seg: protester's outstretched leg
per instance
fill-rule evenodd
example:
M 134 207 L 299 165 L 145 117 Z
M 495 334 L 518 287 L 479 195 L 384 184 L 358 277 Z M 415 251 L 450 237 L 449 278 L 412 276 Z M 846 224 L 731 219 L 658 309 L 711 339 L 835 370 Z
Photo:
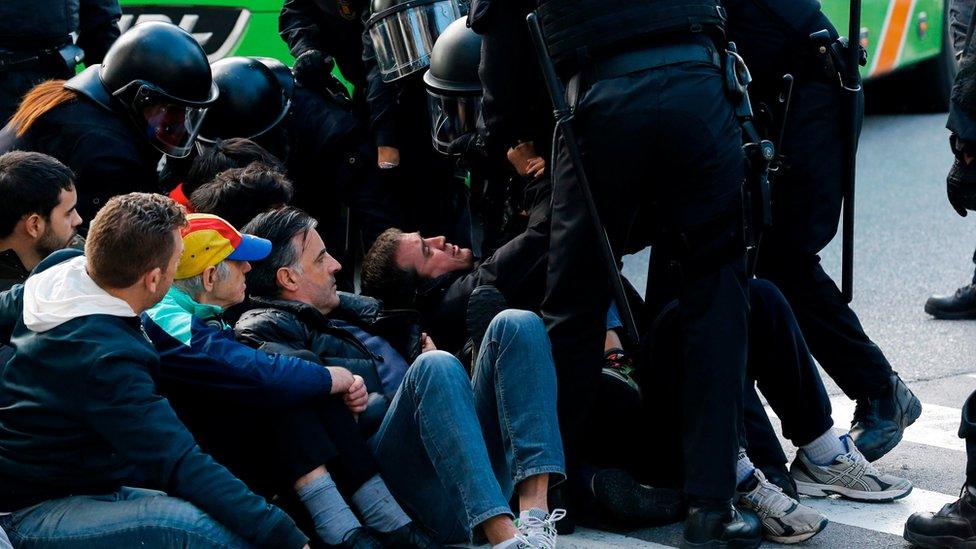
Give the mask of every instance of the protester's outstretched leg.
M 514 517 L 495 476 L 476 411 L 470 378 L 458 360 L 447 352 L 433 351 L 422 354 L 408 371 L 379 430 L 370 441 L 384 478 L 396 496 L 439 540 L 457 542 L 471 539 L 472 531 L 481 524 L 492 523 L 484 530 L 493 544 L 515 536 Z
M 232 548 L 243 547 L 248 544 L 193 505 L 155 490 L 124 487 L 113 493 L 101 495 L 75 496 L 49 501 L 0 517 L 0 524 L 16 547 L 76 547 L 80 549 L 117 549 L 121 547 L 138 547 Z
M 565 476 L 565 463 L 556 410 L 556 378 L 548 337 L 541 319 L 532 312 L 509 309 L 499 314 L 491 321 L 481 345 L 472 381 L 476 409 L 497 481 L 504 496 L 511 496 L 517 487 L 521 505 L 519 521 L 520 531 L 530 539 L 555 536 L 554 522 L 563 516 L 561 511 L 550 514 L 547 503 L 547 493 L 550 482 L 560 482 Z

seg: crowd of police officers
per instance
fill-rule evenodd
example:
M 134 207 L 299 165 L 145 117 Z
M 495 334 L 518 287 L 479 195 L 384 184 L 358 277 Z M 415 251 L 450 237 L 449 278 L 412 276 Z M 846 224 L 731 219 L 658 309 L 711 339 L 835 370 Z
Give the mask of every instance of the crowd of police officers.
M 636 349 L 649 334 L 658 305 L 679 298 L 684 383 L 675 413 L 683 430 L 683 487 L 689 506 L 683 540 L 690 546 L 756 546 L 761 533 L 757 519 L 734 506 L 736 456 L 743 443 L 744 423 L 765 412 L 742 406 L 747 349 L 748 279 L 757 276 L 773 281 L 787 297 L 815 359 L 857 405 L 850 432 L 858 448 L 872 462 L 892 449 L 922 407 L 863 329 L 838 287 L 820 265 L 819 252 L 835 237 L 844 196 L 851 118 L 860 126 L 861 109 L 843 110 L 847 47 L 815 0 L 426 0 L 285 0 L 279 29 L 296 60 L 292 70 L 268 58 L 209 62 L 188 35 L 172 25 L 149 23 L 132 28 L 106 58 L 109 46 L 119 38 L 116 0 L 8 0 L 0 3 L 0 119 L 18 114 L 0 134 L 0 150 L 27 149 L 50 153 L 75 170 L 82 218 L 90 219 L 109 196 L 136 190 L 160 190 L 158 168 L 165 155 L 165 172 L 178 182 L 187 158 L 225 137 L 250 137 L 280 158 L 296 187 L 296 202 L 326 221 L 327 240 L 349 243 L 348 226 L 329 226 L 340 214 L 321 205 L 346 203 L 367 243 L 388 225 L 449 236 L 462 246 L 472 241 L 470 204 L 481 202 L 486 250 L 495 226 L 488 204 L 512 199 L 509 187 L 542 182 L 541 200 L 551 200 L 550 246 L 546 292 L 542 306 L 558 371 L 560 418 L 571 476 L 583 470 L 582 440 L 602 366 L 607 305 L 617 303 Z M 956 34 L 962 65 L 949 118 L 956 162 L 948 178 L 950 203 L 963 215 L 976 204 L 976 62 L 970 63 L 971 29 Z M 927 537 L 976 538 L 976 466 L 971 462 L 964 497 L 948 511 L 911 518 L 908 527 Z M 397 26 L 413 21 L 434 37 L 462 14 L 480 41 L 445 45 L 427 78 L 420 78 L 431 43 L 393 40 Z M 617 273 L 620 256 L 653 246 L 645 311 L 632 320 Z M 771 155 L 749 158 L 743 145 L 757 136 L 776 146 Z M 770 193 L 758 201 L 745 189 L 757 175 Z M 533 12 L 545 45 L 536 42 L 525 18 Z M 554 121 L 552 92 L 570 107 Z M 961 433 L 976 432 L 968 401 Z M 351 94 L 333 75 L 336 65 L 353 89 Z M 654 439 L 653 424 L 632 436 Z M 68 79 L 64 85 L 35 87 L 48 79 Z

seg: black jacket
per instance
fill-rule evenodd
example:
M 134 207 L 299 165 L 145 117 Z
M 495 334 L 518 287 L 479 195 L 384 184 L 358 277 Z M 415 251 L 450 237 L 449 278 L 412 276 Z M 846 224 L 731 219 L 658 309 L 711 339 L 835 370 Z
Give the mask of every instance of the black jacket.
M 369 393 L 382 392 L 379 362 L 383 359 L 370 352 L 353 334 L 333 324 L 333 319 L 346 321 L 386 340 L 410 363 L 421 353 L 419 318 L 415 311 L 383 311 L 381 302 L 371 298 L 340 292 L 340 306 L 328 317 L 309 305 L 300 302 L 256 297 L 251 298 L 252 309 L 243 314 L 235 325 L 236 338 L 246 344 L 278 353 L 312 353 L 320 362 L 329 366 L 341 366 L 364 378 Z
M 308 541 L 286 514 L 249 491 L 244 484 L 202 452 L 165 399 L 157 393 L 151 373 L 159 367 L 159 357 L 141 329 L 139 318 L 97 314 L 75 317 L 40 332 L 26 328 L 23 317 L 25 287 L 19 286 L 0 295 L 0 324 L 8 325 L 16 318 L 12 340 L 17 353 L 0 373 L 0 510 L 13 511 L 42 501 L 77 494 L 107 493 L 138 479 L 190 502 L 250 542 L 265 546 L 300 547 Z M 39 266 L 38 273 L 80 255 L 75 249 L 54 253 Z
M 0 291 L 5 291 L 17 284 L 22 284 L 27 278 L 30 273 L 24 266 L 16 252 L 12 249 L 8 249 L 0 252 Z
M 39 117 L 23 136 L 17 138 L 10 124 L 0 132 L 0 153 L 16 149 L 45 153 L 56 158 L 73 170 L 78 194 L 78 211 L 86 224 L 110 197 L 135 191 L 158 192 L 156 168 L 162 154 L 154 149 L 124 113 L 108 110 L 83 96 L 55 107 Z
M 77 32 L 77 44 L 85 53 L 85 63 L 89 65 L 100 63 L 111 44 L 120 36 L 118 21 L 121 15 L 118 0 L 4 0 L 0 5 L 0 49 L 25 50 L 57 47 L 69 42 L 71 33 Z
M 539 311 L 545 290 L 548 260 L 550 211 L 549 201 L 541 201 L 533 211 L 529 225 L 525 232 L 500 247 L 493 255 L 481 262 L 472 271 L 454 271 L 431 281 L 418 292 L 418 308 L 421 312 L 424 328 L 440 348 L 456 354 L 460 352 L 469 338 L 466 325 L 468 299 L 475 288 L 482 285 L 494 285 L 505 298 L 508 306 L 512 308 Z
M 366 79 L 365 70 L 362 63 L 362 37 L 364 30 L 363 17 L 369 13 L 369 5 L 367 0 L 286 0 L 279 15 L 279 32 L 282 38 L 288 45 L 293 56 L 297 57 L 308 50 L 318 50 L 333 57 L 344 77 L 357 89 L 364 89 Z

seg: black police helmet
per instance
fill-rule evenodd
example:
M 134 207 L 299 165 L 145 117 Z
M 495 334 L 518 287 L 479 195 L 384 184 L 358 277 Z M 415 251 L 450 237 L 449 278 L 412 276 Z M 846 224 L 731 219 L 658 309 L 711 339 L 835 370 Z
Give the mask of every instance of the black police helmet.
M 273 72 L 279 83 L 285 96 L 289 99 L 293 98 L 296 81 L 293 70 L 277 59 L 266 57 L 253 57 L 266 66 Z
M 430 67 L 424 77 L 424 82 L 431 91 L 440 94 L 482 94 L 482 86 L 478 72 L 481 55 L 481 37 L 467 26 L 464 18 L 452 22 L 437 39 L 432 49 Z
M 290 108 L 290 99 L 283 90 L 275 71 L 256 58 L 242 57 L 228 57 L 216 62 L 212 66 L 214 83 L 220 90 L 220 97 L 209 109 L 198 138 L 202 143 L 214 143 L 217 139 L 240 138 L 255 139 L 275 127 L 287 114 Z
M 117 39 L 107 52 L 102 63 L 88 68 L 65 84 L 66 88 L 74 90 L 110 110 L 119 104 L 125 109 L 158 150 L 170 156 L 182 157 L 187 155 L 207 107 L 217 99 L 218 91 L 212 81 L 209 63 L 203 50 L 192 36 L 175 25 L 161 22 L 151 22 L 137 25 Z

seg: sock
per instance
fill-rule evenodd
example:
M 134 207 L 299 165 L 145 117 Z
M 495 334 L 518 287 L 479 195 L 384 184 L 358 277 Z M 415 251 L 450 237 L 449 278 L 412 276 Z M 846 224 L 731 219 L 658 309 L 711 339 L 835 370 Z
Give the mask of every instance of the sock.
M 834 462 L 836 457 L 848 451 L 841 440 L 832 432 L 832 428 L 827 431 L 802 448 L 808 459 L 815 464 L 820 465 L 828 465 Z
M 332 545 L 338 545 L 355 529 L 362 526 L 339 492 L 330 474 L 326 474 L 313 480 L 298 491 L 298 496 L 308 510 L 312 518 L 316 532 L 325 543 Z
M 360 513 L 366 525 L 382 533 L 392 532 L 410 523 L 410 519 L 395 500 L 382 479 L 378 475 L 374 475 L 359 488 L 351 498 L 352 503 Z
M 747 455 L 745 450 L 740 448 L 736 465 L 736 481 L 738 487 L 742 487 L 752 476 L 755 467 Z

